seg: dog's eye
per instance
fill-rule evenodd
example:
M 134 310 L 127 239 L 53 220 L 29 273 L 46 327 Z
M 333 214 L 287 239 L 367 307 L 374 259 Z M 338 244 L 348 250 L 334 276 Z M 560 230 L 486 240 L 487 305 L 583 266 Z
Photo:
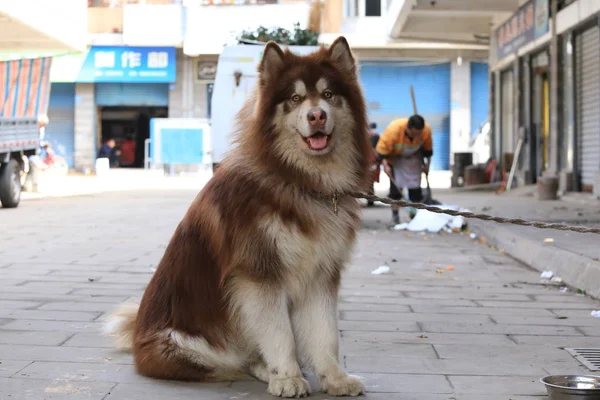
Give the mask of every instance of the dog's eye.
M 333 93 L 329 90 L 325 90 L 323 93 L 324 98 L 329 99 L 333 96 Z
M 299 102 L 301 100 L 301 96 L 297 94 L 296 94 L 292 96 L 291 100 L 294 102 Z

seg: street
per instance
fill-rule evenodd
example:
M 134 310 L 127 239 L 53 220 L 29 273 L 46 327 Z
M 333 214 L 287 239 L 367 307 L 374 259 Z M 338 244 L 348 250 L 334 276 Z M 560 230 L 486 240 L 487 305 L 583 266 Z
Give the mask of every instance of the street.
M 391 215 L 388 207 L 365 208 L 363 225 L 352 262 L 344 277 L 340 303 L 341 356 L 348 371 L 364 377 L 368 387 L 367 399 L 388 400 L 528 400 L 545 398 L 546 391 L 538 379 L 549 374 L 589 373 L 562 347 L 597 347 L 600 342 L 600 319 L 591 317 L 591 310 L 600 310 L 600 302 L 540 284 L 540 274 L 501 252 L 461 234 L 427 235 L 386 230 Z M 173 231 L 197 192 L 189 190 L 142 190 L 23 201 L 18 209 L 0 209 L 0 399 L 61 399 L 124 400 L 153 399 L 270 399 L 264 384 L 254 381 L 212 384 L 194 384 L 154 381 L 135 374 L 131 355 L 114 351 L 112 338 L 103 337 L 99 331 L 102 319 L 119 303 L 141 295 Z M 388 274 L 374 275 L 370 272 L 383 264 L 391 267 Z M 325 395 L 315 392 L 311 398 L 326 399 Z

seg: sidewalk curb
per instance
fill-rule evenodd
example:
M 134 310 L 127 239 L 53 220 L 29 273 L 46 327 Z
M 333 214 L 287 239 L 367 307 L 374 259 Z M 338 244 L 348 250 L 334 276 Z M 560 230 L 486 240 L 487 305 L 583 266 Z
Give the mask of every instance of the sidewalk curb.
M 507 254 L 541 272 L 548 270 L 554 271 L 555 276 L 561 277 L 564 283 L 578 289 L 583 289 L 589 295 L 595 298 L 600 298 L 600 262 L 556 247 L 551 244 L 540 243 L 539 241 L 530 239 L 527 235 L 527 227 L 520 231 L 506 227 L 500 224 L 480 221 L 470 221 L 472 230 L 486 237 L 488 241 L 505 250 Z

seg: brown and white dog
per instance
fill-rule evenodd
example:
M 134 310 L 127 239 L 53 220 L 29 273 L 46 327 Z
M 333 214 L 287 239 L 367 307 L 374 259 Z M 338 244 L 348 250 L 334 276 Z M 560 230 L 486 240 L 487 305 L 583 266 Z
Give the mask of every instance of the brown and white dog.
M 311 370 L 319 380 L 321 389 L 331 395 L 358 395 L 364 392 L 362 380 L 345 372 L 338 361 L 337 300 L 342 269 L 349 260 L 360 221 L 360 203 L 347 193 L 366 190 L 369 184 L 370 147 L 363 95 L 358 82 L 355 61 L 346 40 L 341 36 L 328 49 L 322 48 L 307 56 L 297 56 L 271 42 L 266 45 L 259 69 L 259 78 L 255 97 L 250 99 L 239 114 L 238 143 L 194 201 L 178 226 L 139 305 L 124 305 L 111 316 L 105 327 L 107 332 L 118 337 L 118 348 L 133 349 L 137 371 L 146 376 L 165 379 L 206 381 L 231 380 L 243 374 L 249 374 L 268 384 L 268 393 L 284 397 L 303 397 L 311 392 L 301 368 Z

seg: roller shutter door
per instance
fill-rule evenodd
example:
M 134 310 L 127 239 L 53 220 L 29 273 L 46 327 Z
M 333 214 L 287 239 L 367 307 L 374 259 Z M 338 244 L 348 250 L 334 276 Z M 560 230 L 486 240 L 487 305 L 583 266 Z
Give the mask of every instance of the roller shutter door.
M 584 190 L 591 190 L 595 175 L 600 169 L 600 72 L 599 68 L 600 54 L 600 28 L 596 26 L 583 32 L 576 37 L 576 85 L 577 109 L 578 167 L 582 186 Z
M 98 83 L 95 92 L 96 105 L 101 106 L 136 106 L 141 107 L 145 106 L 164 107 L 168 106 L 168 100 L 169 84 L 160 84 L 126 83 Z
M 418 111 L 432 128 L 434 148 L 431 170 L 448 170 L 450 157 L 450 63 L 425 64 L 421 63 L 379 63 L 366 61 L 360 64 L 360 80 L 366 99 L 370 121 L 378 124 L 377 132 L 381 133 L 392 120 L 399 118 L 406 118 L 413 114 L 413 110 L 410 92 L 410 85 L 414 88 Z

